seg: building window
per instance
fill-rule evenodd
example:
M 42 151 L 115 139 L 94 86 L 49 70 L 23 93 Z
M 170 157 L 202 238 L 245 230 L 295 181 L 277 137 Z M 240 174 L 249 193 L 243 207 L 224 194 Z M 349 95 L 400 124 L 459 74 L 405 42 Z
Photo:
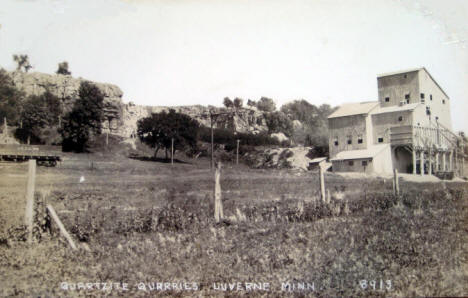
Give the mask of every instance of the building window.
M 430 99 L 432 102 L 433 97 L 432 99 L 432 94 L 430 94 Z
M 404 78 L 407 78 L 407 74 L 404 74 Z
M 403 117 L 401 116 L 399 116 L 398 119 L 399 122 L 403 121 Z
M 430 115 L 429 116 L 431 115 L 430 107 L 426 107 L 426 115 Z
M 390 101 L 390 97 L 385 97 L 385 102 L 389 102 Z
M 425 94 L 423 93 L 421 93 L 420 96 L 421 99 L 424 99 L 425 98 Z
M 350 166 L 354 166 L 354 162 L 352 161 L 348 161 L 348 165 Z
M 347 136 L 347 143 L 348 145 L 352 144 L 352 137 L 351 136 Z
M 405 99 L 408 100 L 410 99 L 410 94 L 408 93 L 406 94 L 405 95 Z
M 383 137 L 379 137 L 378 139 L 378 143 L 383 143 Z
M 335 137 L 334 140 L 334 145 L 337 146 L 339 145 L 338 141 L 338 137 Z
M 358 144 L 362 144 L 363 143 L 363 139 L 362 135 L 359 135 L 358 138 L 358 142 L 357 140 Z
M 444 100 L 443 98 L 442 103 L 445 104 L 445 99 Z
M 368 162 L 366 161 L 362 161 L 362 166 L 367 166 L 368 164 Z

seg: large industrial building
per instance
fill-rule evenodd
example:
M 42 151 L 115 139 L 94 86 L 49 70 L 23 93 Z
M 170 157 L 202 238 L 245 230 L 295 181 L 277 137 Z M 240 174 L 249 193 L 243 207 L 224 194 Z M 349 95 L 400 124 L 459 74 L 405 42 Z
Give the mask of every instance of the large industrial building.
M 401 173 L 426 174 L 447 174 L 462 175 L 464 161 L 462 147 L 463 140 L 452 131 L 452 124 L 450 112 L 450 98 L 433 78 L 425 68 L 418 68 L 409 70 L 379 75 L 377 79 L 378 85 L 378 101 L 344 104 L 328 117 L 329 125 L 329 139 L 330 159 L 334 172 L 392 173 L 395 168 Z

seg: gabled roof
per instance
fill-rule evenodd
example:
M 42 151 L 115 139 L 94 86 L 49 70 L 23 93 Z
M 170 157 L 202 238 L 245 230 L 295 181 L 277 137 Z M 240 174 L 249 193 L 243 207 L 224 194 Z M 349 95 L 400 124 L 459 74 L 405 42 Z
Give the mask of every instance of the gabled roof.
M 416 68 L 404 70 L 393 72 L 386 73 L 378 75 L 377 78 L 378 78 L 395 75 L 407 73 L 424 70 L 429 76 L 431 79 L 438 87 L 444 94 L 448 99 L 450 98 L 447 94 L 441 87 L 428 71 L 425 67 L 419 67 L 421 68 Z
M 335 112 L 331 114 L 328 118 L 334 118 L 347 116 L 363 114 L 367 114 L 380 104 L 376 101 L 371 102 L 349 103 L 341 105 Z
M 326 161 L 327 157 L 317 157 L 319 158 L 315 158 L 310 161 L 309 164 L 314 163 L 319 163 L 323 161 Z
M 413 110 L 420 105 L 422 104 L 418 103 L 413 103 L 411 104 L 405 104 L 401 106 L 393 106 L 383 107 L 379 107 L 371 112 L 371 114 L 380 114 L 387 113 L 404 111 Z
M 384 149 L 389 148 L 390 144 L 379 144 L 377 145 L 373 145 L 371 146 L 367 149 L 356 150 L 342 151 L 337 154 L 334 158 L 330 159 L 330 161 L 335 161 L 348 160 L 359 159 L 372 158 L 376 156 L 384 150 Z

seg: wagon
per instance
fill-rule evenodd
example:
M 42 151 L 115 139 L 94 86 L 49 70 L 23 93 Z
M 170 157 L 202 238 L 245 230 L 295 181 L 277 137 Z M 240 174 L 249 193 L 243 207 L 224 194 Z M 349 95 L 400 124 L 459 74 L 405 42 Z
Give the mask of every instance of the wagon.
M 13 144 L 0 144 L 0 161 L 4 161 L 19 162 L 26 161 L 31 159 L 35 159 L 38 165 L 51 166 L 55 166 L 57 163 L 57 161 L 61 161 L 61 153 L 62 151 L 60 146 L 37 145 Z

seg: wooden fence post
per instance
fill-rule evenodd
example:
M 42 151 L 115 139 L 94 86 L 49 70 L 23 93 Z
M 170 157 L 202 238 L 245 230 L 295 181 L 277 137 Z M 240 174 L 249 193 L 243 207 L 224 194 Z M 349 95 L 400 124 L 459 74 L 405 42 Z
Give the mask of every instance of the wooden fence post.
M 58 226 L 62 235 L 64 236 L 73 250 L 76 250 L 77 248 L 73 240 L 70 235 L 67 231 L 57 215 L 54 209 L 51 205 L 47 205 L 47 209 L 51 217 L 55 222 Z
M 34 215 L 34 198 L 35 186 L 36 164 L 36 160 L 30 159 L 28 162 L 28 177 L 26 193 L 26 202 L 25 219 L 25 223 L 27 227 L 27 242 L 32 244 L 32 238 Z
M 326 202 L 326 196 L 325 185 L 324 174 L 324 170 L 322 166 L 323 165 L 319 165 L 319 172 L 320 188 L 321 198 L 322 202 Z
M 218 162 L 215 172 L 215 188 L 214 192 L 215 202 L 215 211 L 214 209 L 215 215 L 214 213 L 216 223 L 219 223 L 222 218 L 223 220 L 223 210 L 221 194 L 220 178 L 221 166 L 221 162 Z
M 399 188 L 399 183 L 398 170 L 396 169 L 394 169 L 393 186 L 394 195 L 397 196 L 399 196 L 400 191 Z

